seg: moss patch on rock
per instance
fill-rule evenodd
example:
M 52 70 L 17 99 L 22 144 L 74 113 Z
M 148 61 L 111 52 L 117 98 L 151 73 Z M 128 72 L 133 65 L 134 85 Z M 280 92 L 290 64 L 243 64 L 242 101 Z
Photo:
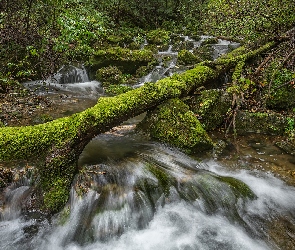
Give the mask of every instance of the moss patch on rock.
M 294 85 L 295 81 L 295 72 L 293 72 L 284 68 L 280 70 L 273 69 L 275 73 L 272 73 L 268 80 L 270 85 L 270 95 L 267 99 L 266 103 L 269 108 L 278 110 L 289 109 L 295 108 L 295 89 Z
M 227 113 L 231 106 L 232 99 L 229 94 L 225 91 L 220 90 L 216 89 L 210 90 L 205 90 L 201 92 L 201 94 L 187 100 L 186 102 L 190 107 L 190 108 L 196 115 L 200 121 L 205 130 L 211 130 L 216 128 L 222 124 Z
M 195 64 L 202 61 L 201 60 L 201 59 L 195 55 L 191 52 L 187 50 L 184 49 L 184 50 L 179 51 L 177 59 L 178 59 L 177 63 L 179 64 L 186 65 L 190 65 Z
M 120 70 L 115 66 L 107 66 L 109 67 L 104 67 L 97 70 L 96 74 L 96 78 L 97 80 L 102 82 L 102 84 L 104 87 L 112 84 L 119 84 L 123 82 L 123 80 L 122 71 Z
M 278 113 L 272 112 L 265 113 L 257 112 L 253 113 L 245 111 L 238 111 L 236 118 L 236 129 L 237 133 L 241 134 L 250 133 L 257 133 L 275 135 L 285 135 L 289 127 L 289 120 L 293 118 L 291 118 Z
M 170 39 L 170 32 L 162 29 L 156 29 L 158 30 L 153 30 L 147 33 L 146 38 L 148 43 L 153 44 L 159 45 L 168 44 L 168 43 Z
M 103 67 L 114 66 L 118 67 L 123 73 L 127 73 L 134 74 L 139 67 L 143 66 L 147 66 L 150 62 L 155 61 L 154 53 L 150 50 L 142 49 L 144 50 L 134 50 L 126 49 L 119 47 L 113 47 L 103 50 L 97 50 L 94 54 L 90 60 L 90 65 L 93 70 L 96 70 Z
M 189 109 L 187 105 L 179 99 L 172 99 L 159 106 L 153 111 L 149 112 L 143 121 L 139 124 L 139 128 L 141 128 L 150 133 L 151 137 L 170 144 L 174 145 L 178 147 L 186 150 L 190 152 L 198 152 L 206 150 L 212 148 L 213 144 L 210 138 L 207 134 L 198 120 L 193 113 Z
M 212 38 L 208 38 L 203 41 L 202 40 L 201 46 L 211 44 L 217 44 L 218 42 L 218 38 L 214 37 L 210 37 Z

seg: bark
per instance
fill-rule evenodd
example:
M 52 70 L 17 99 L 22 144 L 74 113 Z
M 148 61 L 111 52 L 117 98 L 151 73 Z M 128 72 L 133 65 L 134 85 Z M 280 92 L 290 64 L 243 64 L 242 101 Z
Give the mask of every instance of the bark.
M 71 116 L 59 119 L 43 124 L 33 126 L 21 127 L 8 127 L 0 128 L 0 162 L 20 159 L 31 160 L 36 158 L 41 159 L 41 163 L 39 167 L 40 173 L 40 181 L 38 185 L 40 190 L 42 204 L 41 209 L 56 212 L 64 205 L 68 198 L 68 190 L 71 184 L 73 178 L 78 169 L 76 164 L 79 156 L 84 148 L 93 137 L 100 133 L 103 133 L 120 124 L 124 121 L 141 113 L 155 107 L 168 99 L 186 96 L 196 88 L 202 86 L 211 81 L 217 78 L 220 73 L 227 69 L 234 67 L 238 62 L 245 61 L 269 50 L 276 43 L 269 43 L 256 50 L 248 52 L 243 51 L 237 56 L 232 56 L 236 53 L 230 53 L 227 57 L 211 62 L 197 64 L 194 68 L 181 74 L 177 74 L 154 83 L 150 83 L 146 84 L 142 87 L 114 97 L 110 97 L 100 98 L 95 106 L 84 111 Z

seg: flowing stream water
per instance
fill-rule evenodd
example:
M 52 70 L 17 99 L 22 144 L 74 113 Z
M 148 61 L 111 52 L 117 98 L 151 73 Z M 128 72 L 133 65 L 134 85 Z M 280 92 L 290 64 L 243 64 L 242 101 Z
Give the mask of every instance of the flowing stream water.
M 24 213 L 21 209 L 23 201 L 30 191 L 30 179 L 22 179 L 7 188 L 3 194 L 5 202 L 0 213 L 0 249 L 7 250 L 51 249 L 58 250 L 92 250 L 96 249 L 125 250 L 177 250 L 210 250 L 215 249 L 226 250 L 295 249 L 295 188 L 273 174 L 269 171 L 273 165 L 294 170 L 295 157 L 286 155 L 270 143 L 271 139 L 246 137 L 239 149 L 228 147 L 221 153 L 213 153 L 209 155 L 188 156 L 177 149 L 160 143 L 154 142 L 135 132 L 134 127 L 140 117 L 130 120 L 123 125 L 93 139 L 86 147 L 81 155 L 78 163 L 80 170 L 73 184 L 69 203 L 61 212 L 50 218 L 36 211 L 28 211 Z M 62 79 L 63 83 L 56 83 L 55 87 L 83 99 L 83 91 L 94 93 L 96 98 L 103 94 L 99 82 L 83 79 L 86 73 L 80 66 L 79 77 L 75 76 L 79 68 L 70 69 L 74 74 L 69 82 L 63 77 L 57 78 Z M 161 64 L 153 72 L 157 71 L 162 78 L 175 64 L 175 57 L 165 69 L 160 73 L 164 68 Z M 51 94 L 52 82 L 45 84 L 47 94 Z M 171 49 L 164 53 L 175 53 Z

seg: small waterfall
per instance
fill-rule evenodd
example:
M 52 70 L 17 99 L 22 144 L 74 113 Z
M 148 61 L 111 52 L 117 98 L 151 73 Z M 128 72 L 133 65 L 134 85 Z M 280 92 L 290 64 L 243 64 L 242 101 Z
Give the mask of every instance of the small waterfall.
M 116 249 L 131 250 L 144 249 L 148 250 L 155 249 L 169 250 L 174 249 L 217 249 L 226 250 L 231 249 L 254 250 L 281 249 L 272 239 L 273 234 L 279 234 L 284 227 L 279 223 L 286 223 L 286 229 L 295 228 L 295 188 L 288 186 L 282 181 L 267 173 L 242 170 L 231 172 L 213 160 L 199 162 L 176 149 L 157 143 L 144 141 L 140 136 L 122 132 L 118 134 L 108 133 L 97 137 L 88 144 L 81 156 L 79 162 L 81 170 L 73 183 L 70 202 L 60 213 L 49 221 L 36 216 L 24 217 L 13 204 L 20 203 L 17 197 L 22 197 L 27 191 L 27 187 L 16 187 L 8 192 L 7 196 L 12 202 L 6 205 L 6 212 L 11 205 L 11 214 L 0 220 L 0 248 L 5 250 L 16 249 L 30 249 L 87 250 L 102 249 L 107 250 Z
M 48 83 L 55 84 L 59 84 L 78 83 L 88 82 L 90 81 L 86 70 L 84 66 L 83 65 L 80 67 L 76 67 L 72 65 L 64 65 L 58 72 L 49 77 L 46 81 Z

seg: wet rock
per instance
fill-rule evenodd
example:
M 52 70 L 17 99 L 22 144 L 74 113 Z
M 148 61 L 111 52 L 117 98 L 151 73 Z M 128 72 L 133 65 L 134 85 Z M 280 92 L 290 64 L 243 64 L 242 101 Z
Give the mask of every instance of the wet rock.
M 294 137 L 293 139 L 289 139 L 276 142 L 276 145 L 281 149 L 287 153 L 293 155 L 295 155 L 295 144 Z
M 147 33 L 146 38 L 148 43 L 153 44 L 159 45 L 168 44 L 168 43 L 170 39 L 170 32 L 165 30 L 159 29 L 155 30 L 153 30 Z
M 230 95 L 226 91 L 222 90 L 214 89 L 209 90 L 205 90 L 200 92 L 202 93 L 184 101 L 190 106 L 190 108 L 195 114 L 198 118 L 203 126 L 205 130 L 212 130 L 218 127 L 223 123 L 227 113 L 231 107 L 232 99 Z
M 236 126 L 237 133 L 241 134 L 250 133 L 257 133 L 275 135 L 284 135 L 289 127 L 289 123 L 290 117 L 282 115 L 282 114 L 274 112 L 255 112 L 241 111 L 237 112 L 235 127 Z
M 142 122 L 137 127 L 148 132 L 151 137 L 159 140 L 176 146 L 185 150 L 189 152 L 198 152 L 206 150 L 211 149 L 213 145 L 212 141 L 203 128 L 199 121 L 194 114 L 190 111 L 188 106 L 179 99 L 172 99 L 157 107 L 154 111 L 148 112 L 146 116 Z
M 93 71 L 103 67 L 107 67 L 110 65 L 118 67 L 123 73 L 134 74 L 138 68 L 142 66 L 146 66 L 150 63 L 155 60 L 154 53 L 150 50 L 145 49 L 141 50 L 135 50 L 125 49 L 118 47 L 109 48 L 104 50 L 99 50 L 95 52 L 93 56 L 90 60 L 90 64 Z
M 178 54 L 178 58 L 176 59 L 178 59 L 177 63 L 181 65 L 190 65 L 195 64 L 202 61 L 201 60 L 201 59 L 189 51 L 187 50 L 181 50 Z
M 201 44 L 201 46 L 211 44 L 217 44 L 218 42 L 218 38 L 212 37 L 213 38 L 208 38 L 204 40 Z

